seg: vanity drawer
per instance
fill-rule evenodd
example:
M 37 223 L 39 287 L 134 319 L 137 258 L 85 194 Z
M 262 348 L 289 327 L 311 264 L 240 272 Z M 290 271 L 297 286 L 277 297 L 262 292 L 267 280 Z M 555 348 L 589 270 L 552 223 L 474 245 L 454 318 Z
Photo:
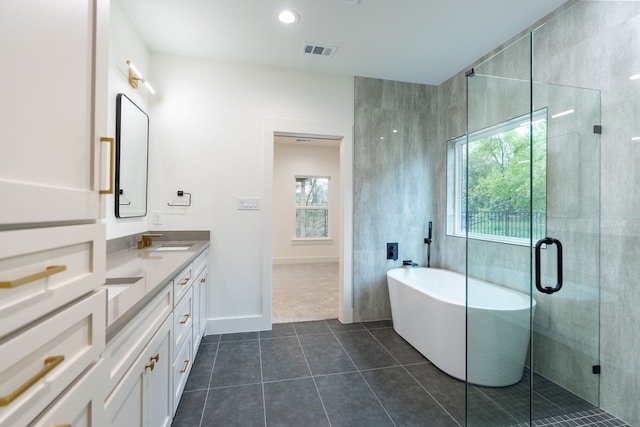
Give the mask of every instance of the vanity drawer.
M 0 426 L 23 426 L 33 419 L 52 402 L 93 363 L 98 360 L 105 344 L 105 291 L 100 291 L 58 312 L 23 332 L 0 344 L 0 352 L 2 359 L 0 370 Z
M 187 337 L 191 337 L 193 321 L 193 289 L 191 286 L 177 306 L 174 310 L 174 328 L 175 350 L 180 349 Z
M 193 262 L 193 272 L 194 276 L 196 276 L 200 275 L 207 265 L 207 260 L 208 252 L 209 251 L 205 250 L 195 258 Z
M 177 408 L 184 389 L 193 363 L 193 355 L 192 348 L 193 348 L 191 336 L 188 336 L 184 342 L 182 347 L 176 356 L 173 367 L 173 382 L 174 388 L 173 402 L 174 413 Z
M 106 366 L 101 358 L 90 370 L 48 409 L 29 426 L 36 427 L 66 426 L 81 427 L 102 427 L 104 423 L 104 385 L 106 378 Z
M 88 293 L 99 287 L 104 282 L 106 267 L 106 256 L 105 229 L 103 224 L 82 225 L 5 231 L 0 232 L 0 320 L 0 337 L 4 336 Z
M 190 263 L 189 266 L 184 269 L 175 277 L 173 281 L 174 291 L 174 304 L 178 304 L 181 300 L 183 295 L 189 290 L 191 285 L 193 281 L 192 269 L 192 265 Z
M 109 392 L 117 385 L 147 344 L 149 339 L 156 332 L 171 313 L 173 306 L 173 286 L 168 285 L 150 302 L 121 330 L 107 343 L 103 356 L 108 367 L 108 378 L 106 387 Z

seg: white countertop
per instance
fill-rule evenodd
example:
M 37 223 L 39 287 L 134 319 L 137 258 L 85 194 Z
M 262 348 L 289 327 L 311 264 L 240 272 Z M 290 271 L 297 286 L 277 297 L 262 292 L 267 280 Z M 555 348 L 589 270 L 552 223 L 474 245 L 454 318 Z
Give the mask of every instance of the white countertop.
M 209 247 L 209 241 L 164 241 L 156 243 L 150 247 L 143 249 L 132 248 L 117 252 L 107 256 L 107 284 L 103 285 L 108 294 L 107 311 L 107 341 L 114 335 L 145 305 L 171 281 L 172 278 L 185 268 L 203 251 Z M 157 250 L 159 246 L 191 244 L 187 250 Z M 112 280 L 117 278 L 127 280 Z

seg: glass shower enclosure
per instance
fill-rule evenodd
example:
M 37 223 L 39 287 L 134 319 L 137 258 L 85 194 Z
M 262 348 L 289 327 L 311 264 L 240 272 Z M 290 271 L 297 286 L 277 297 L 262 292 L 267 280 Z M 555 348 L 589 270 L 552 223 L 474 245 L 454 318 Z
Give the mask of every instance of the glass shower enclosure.
M 467 135 L 459 144 L 460 198 L 459 222 L 466 236 L 467 308 L 467 345 L 466 424 L 470 426 L 531 424 L 536 420 L 583 411 L 599 405 L 600 209 L 600 93 L 596 90 L 550 84 L 536 74 L 534 51 L 534 33 L 529 33 L 467 73 Z M 485 281 L 516 292 L 505 297 L 509 302 L 488 301 L 481 285 Z M 479 321 L 478 312 L 484 312 L 485 321 Z

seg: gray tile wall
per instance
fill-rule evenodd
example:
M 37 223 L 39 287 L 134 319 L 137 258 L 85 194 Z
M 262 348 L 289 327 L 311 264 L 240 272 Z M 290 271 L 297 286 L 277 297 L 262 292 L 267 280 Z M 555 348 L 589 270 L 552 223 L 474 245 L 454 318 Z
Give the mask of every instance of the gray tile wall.
M 391 317 L 386 278 L 387 269 L 402 266 L 402 259 L 410 259 L 419 264 L 426 264 L 426 251 L 423 239 L 427 236 L 428 221 L 433 219 L 435 228 L 439 226 L 435 218 L 436 201 L 431 197 L 434 191 L 432 184 L 440 166 L 438 162 L 430 161 L 428 141 L 436 141 L 437 87 L 356 77 L 355 84 L 354 193 L 354 271 L 353 276 L 354 298 L 354 321 L 387 319 Z M 396 261 L 386 260 L 386 242 L 398 242 L 400 258 Z
M 550 193 L 562 211 L 548 221 L 549 233 L 565 233 L 563 240 L 585 246 L 586 256 L 566 260 L 573 274 L 601 278 L 601 306 L 586 302 L 541 304 L 540 321 L 548 321 L 567 312 L 579 320 L 572 327 L 579 328 L 595 317 L 600 319 L 600 407 L 634 425 L 640 425 L 640 327 L 640 243 L 640 221 L 637 214 L 640 210 L 640 143 L 631 141 L 631 137 L 640 135 L 640 80 L 632 81 L 628 77 L 640 71 L 640 2 L 614 1 L 572 1 L 547 19 L 534 35 L 534 79 L 547 83 L 596 89 L 601 92 L 601 123 L 605 129 L 600 140 L 600 167 L 590 162 L 589 152 L 572 160 L 554 180 L 580 173 L 584 189 L 599 185 L 601 238 L 595 243 L 583 230 L 594 228 L 593 217 L 565 218 L 568 212 L 586 208 L 577 202 L 586 197 L 572 198 L 572 194 Z M 446 140 L 465 134 L 466 126 L 466 79 L 462 71 L 437 88 L 360 78 L 356 80 L 354 256 L 354 295 L 356 320 L 388 318 L 390 314 L 384 272 L 400 263 L 385 260 L 385 242 L 400 242 L 400 258 L 410 258 L 424 264 L 426 256 L 422 239 L 428 219 L 434 220 L 434 242 L 432 246 L 432 266 L 465 272 L 465 239 L 446 236 Z M 469 249 L 473 257 L 470 267 L 477 276 L 515 287 L 526 285 L 529 276 L 515 266 L 529 264 L 529 251 L 525 248 L 515 250 L 499 245 L 473 242 Z M 515 78 L 527 78 L 512 61 L 523 54 L 513 48 L 508 55 L 477 67 L 476 72 Z M 577 360 L 558 368 L 576 379 L 581 376 L 588 360 Z M 404 133 L 383 141 L 379 138 L 397 123 L 402 123 Z M 485 121 L 489 121 L 492 113 L 486 110 Z M 585 396 L 591 400 L 599 396 Z M 584 342 L 577 345 L 594 345 Z
M 640 80 L 632 81 L 628 77 L 640 71 L 640 2 L 614 1 L 573 1 L 550 17 L 534 34 L 534 80 L 547 83 L 597 89 L 601 94 L 601 122 L 605 130 L 600 139 L 600 167 L 593 163 L 588 152 L 570 160 L 564 177 L 580 174 L 584 189 L 596 186 L 601 190 L 599 202 L 601 230 L 600 239 L 594 243 L 584 230 L 594 228 L 593 217 L 574 213 L 587 208 L 576 201 L 581 198 L 588 205 L 595 202 L 582 194 L 576 199 L 570 194 L 550 193 L 562 210 L 548 224 L 550 233 L 565 233 L 564 239 L 585 247 L 585 255 L 579 258 L 565 259 L 572 274 L 600 278 L 600 308 L 588 301 L 569 301 L 565 304 L 549 304 L 542 311 L 540 320 L 550 322 L 568 312 L 577 320 L 571 327 L 579 329 L 595 317 L 600 319 L 600 352 L 602 371 L 600 378 L 600 407 L 634 425 L 640 425 L 640 327 L 640 264 L 636 261 L 640 255 L 640 221 L 637 214 L 640 210 L 640 141 L 632 142 L 631 137 L 640 135 Z M 446 219 L 446 172 L 443 167 L 446 156 L 446 140 L 464 134 L 466 118 L 464 73 L 460 73 L 438 87 L 438 138 L 428 145 L 432 166 L 435 170 L 433 186 L 438 223 Z M 471 267 L 477 274 L 501 282 L 527 280 L 514 276 L 513 265 L 528 262 L 528 252 L 510 250 L 508 255 L 490 244 L 472 243 L 470 253 L 474 254 Z M 437 262 L 443 267 L 464 272 L 465 243 L 463 239 L 439 235 L 436 240 Z M 478 73 L 493 73 L 510 77 L 523 77 L 502 58 L 497 58 L 489 66 L 476 68 Z M 575 360 L 558 369 L 574 377 L 582 376 L 573 371 L 589 361 Z M 572 210 L 574 218 L 566 218 Z

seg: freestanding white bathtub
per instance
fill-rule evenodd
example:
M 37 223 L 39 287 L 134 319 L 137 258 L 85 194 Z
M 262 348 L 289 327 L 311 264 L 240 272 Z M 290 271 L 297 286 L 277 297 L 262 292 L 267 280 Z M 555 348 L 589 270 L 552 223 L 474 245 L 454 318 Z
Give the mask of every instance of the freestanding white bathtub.
M 387 276 L 394 330 L 442 371 L 460 380 L 466 380 L 465 367 L 468 368 L 469 382 L 479 385 L 496 387 L 511 385 L 521 381 L 530 338 L 530 302 L 535 310 L 535 300 L 531 301 L 528 295 L 493 284 L 469 278 L 469 322 L 468 341 L 470 352 L 466 361 L 466 284 L 464 275 L 446 270 L 430 268 L 398 268 L 387 271 Z

